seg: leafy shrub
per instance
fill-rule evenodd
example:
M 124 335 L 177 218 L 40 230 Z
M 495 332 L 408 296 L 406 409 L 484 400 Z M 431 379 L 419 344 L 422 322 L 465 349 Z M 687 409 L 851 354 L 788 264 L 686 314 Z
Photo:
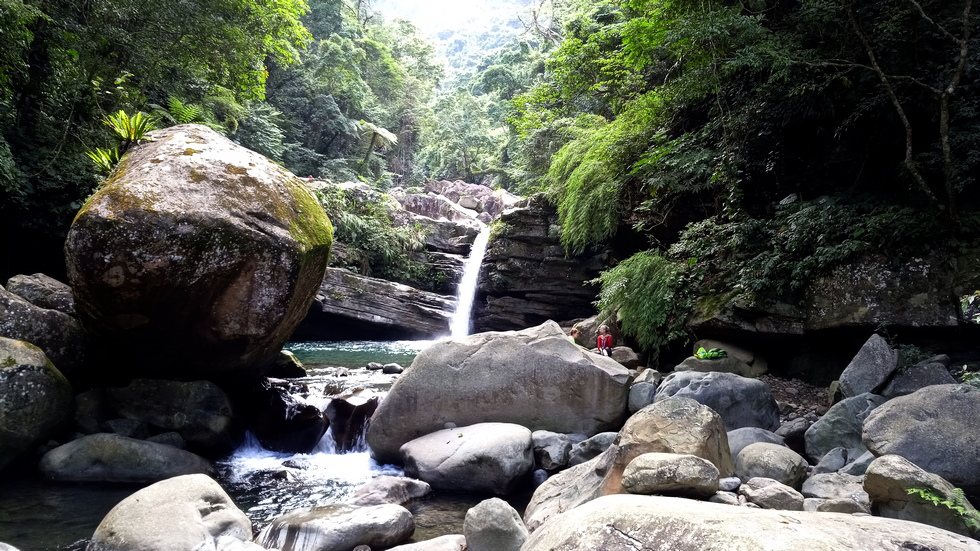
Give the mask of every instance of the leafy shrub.
M 616 317 L 625 335 L 634 337 L 640 346 L 656 354 L 671 341 L 686 336 L 685 322 L 693 304 L 693 296 L 687 286 L 688 281 L 686 265 L 666 259 L 656 251 L 648 250 L 632 256 L 611 269 L 605 271 L 594 281 L 602 284 L 597 305 L 601 309 L 600 317 Z

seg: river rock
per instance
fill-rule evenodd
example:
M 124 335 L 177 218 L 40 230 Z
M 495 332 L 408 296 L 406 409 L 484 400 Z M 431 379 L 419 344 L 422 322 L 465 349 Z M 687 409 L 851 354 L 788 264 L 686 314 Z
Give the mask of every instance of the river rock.
M 820 474 L 836 472 L 840 470 L 846 466 L 848 461 L 848 449 L 841 447 L 837 447 L 828 451 L 812 469 L 812 474 Z
M 291 351 L 281 349 L 268 374 L 271 378 L 300 378 L 308 376 L 305 367 Z
M 327 430 L 329 424 L 318 407 L 307 403 L 291 394 L 287 384 L 283 381 L 264 378 L 254 387 L 249 400 L 250 429 L 264 448 L 281 453 L 308 453 L 314 449 Z
M 792 488 L 798 488 L 807 475 L 807 461 L 801 456 L 783 445 L 761 442 L 748 445 L 742 450 L 735 459 L 735 473 L 744 483 L 750 479 L 758 477 L 773 479 Z
M 805 441 L 806 454 L 813 462 L 819 462 L 823 456 L 834 448 L 841 447 L 847 449 L 847 458 L 856 458 L 868 450 L 862 442 L 862 426 L 873 410 L 885 402 L 884 397 L 868 393 L 845 399 L 831 407 L 824 415 L 807 430 L 804 437 Z
M 879 390 L 899 366 L 899 357 L 897 349 L 892 348 L 888 342 L 880 335 L 874 334 L 867 341 L 848 365 L 840 376 L 840 387 L 844 397 L 852 397 L 866 393 L 873 393 Z
M 538 194 L 524 200 L 502 214 L 495 224 L 484 259 L 478 287 L 479 300 L 473 307 L 473 325 L 476 332 L 524 329 L 550 320 L 582 318 L 595 314 L 593 302 L 597 293 L 597 285 L 590 283 L 608 264 L 608 251 L 604 249 L 590 250 L 580 255 L 568 255 L 560 241 L 561 232 L 556 208 L 542 195 Z
M 403 208 L 407 211 L 422 215 L 436 220 L 443 219 L 457 222 L 474 220 L 477 214 L 474 210 L 465 208 L 446 197 L 435 193 L 426 194 L 407 194 L 396 197 Z
M 756 378 L 766 373 L 766 370 L 751 366 L 739 358 L 730 355 L 726 357 L 710 359 L 703 359 L 692 356 L 687 358 L 675 367 L 673 371 L 682 372 L 686 371 L 703 372 L 715 372 L 730 373 L 744 377 L 752 378 Z
M 126 498 L 114 507 L 99 524 L 86 551 L 185 551 L 193 549 L 217 549 L 217 539 L 229 537 L 239 541 L 251 541 L 252 529 L 250 521 L 216 482 L 204 474 L 192 474 L 163 480 L 138 491 Z
M 908 395 L 892 399 L 871 412 L 864 424 L 863 440 L 868 449 L 877 456 L 892 454 L 900 455 L 926 471 L 940 476 L 954 485 L 968 490 L 980 486 L 980 463 L 976 459 L 976 450 L 980 448 L 980 428 L 975 421 L 980 415 L 980 389 L 967 385 L 938 385 L 927 387 Z
M 728 431 L 727 434 L 730 451 L 733 458 L 737 458 L 739 453 L 747 446 L 755 443 L 762 442 L 779 445 L 785 445 L 783 438 L 770 431 L 756 427 L 744 427 Z
M 475 239 L 480 229 L 481 225 L 471 218 L 460 220 L 451 220 L 444 218 L 435 218 L 406 210 L 400 209 L 391 213 L 392 225 L 398 227 L 408 226 L 413 227 L 417 226 L 425 230 L 425 244 L 427 250 L 454 255 L 468 255 Z
M 960 551 L 980 551 L 980 543 L 946 531 L 891 519 L 842 515 L 815 515 L 810 513 L 753 509 L 678 498 L 631 495 L 618 495 L 599 498 L 555 519 L 531 534 L 522 551 L 569 551 L 639 549 L 646 551 L 738 551 L 779 551 L 860 549 L 864 551 L 894 551 L 901 549 Z
M 706 499 L 719 490 L 719 471 L 712 463 L 702 458 L 686 454 L 647 453 L 638 456 L 629 463 L 623 473 L 622 485 L 627 492 L 635 494 L 671 494 Z
M 614 346 L 611 353 L 611 357 L 616 361 L 628 369 L 637 369 L 640 364 L 639 356 L 631 348 L 624 346 Z
M 925 361 L 911 366 L 900 367 L 881 391 L 882 396 L 889 398 L 910 394 L 928 386 L 946 384 L 957 384 L 956 380 L 950 373 L 946 365 L 942 363 Z
M 355 450 L 362 443 L 369 420 L 376 410 L 379 404 L 378 397 L 349 396 L 345 398 L 332 398 L 325 409 L 325 414 L 330 424 L 329 428 L 338 452 L 343 453 Z
M 632 384 L 644 383 L 642 382 L 650 383 L 656 386 L 661 382 L 663 377 L 661 373 L 655 369 L 649 368 L 641 371 L 634 380 Z
M 141 483 L 154 482 L 177 476 L 189 474 L 200 474 L 213 475 L 214 471 L 210 462 L 203 458 L 190 452 L 166 445 L 109 433 L 99 433 L 82 437 L 55 448 L 43 456 L 38 467 L 41 473 L 50 480 L 81 482 L 112 482 Z
M 634 413 L 653 402 L 657 391 L 657 385 L 649 382 L 635 382 L 630 386 L 628 398 L 628 409 L 629 413 Z
M 567 466 L 569 461 L 569 456 L 574 440 L 568 435 L 547 431 L 540 430 L 532 432 L 533 450 L 536 465 L 541 468 L 550 471 L 558 470 Z
M 142 379 L 135 379 L 125 387 L 106 388 L 106 397 L 111 407 L 124 417 L 142 421 L 161 430 L 178 432 L 187 443 L 190 450 L 212 456 L 222 455 L 235 449 L 241 442 L 244 436 L 240 427 L 236 425 L 231 402 L 227 394 L 216 385 L 208 381 L 196 381 L 188 382 Z
M 731 476 L 734 470 L 722 421 L 719 415 L 708 407 L 687 398 L 672 398 L 648 406 L 629 418 L 612 446 L 591 461 L 575 466 L 550 478 L 535 491 L 526 509 L 524 519 L 531 532 L 553 516 L 577 507 L 602 495 L 625 492 L 622 483 L 622 475 L 627 465 L 638 456 L 652 452 L 688 454 L 706 459 L 717 468 L 721 477 Z
M 42 350 L 31 343 L 0 337 L 0 471 L 24 453 L 32 451 L 40 444 L 46 441 L 56 430 L 69 422 L 74 414 L 73 392 L 70 384 L 52 364 Z
M 396 382 L 372 418 L 367 434 L 367 441 L 375 458 L 383 462 L 398 461 L 397 449 L 407 441 L 440 429 L 448 422 L 461 426 L 487 422 L 515 423 L 536 430 L 592 435 L 620 426 L 625 410 L 629 372 L 610 358 L 589 353 L 570 342 L 556 323 L 549 322 L 540 326 L 514 332 L 476 334 L 464 338 L 438 341 L 418 354 L 411 366 Z
M 588 461 L 594 458 L 603 452 L 611 446 L 618 435 L 616 432 L 604 432 L 595 435 L 583 441 L 573 444 L 569 453 L 569 466 L 574 466 Z
M 775 509 L 791 511 L 803 511 L 804 496 L 792 487 L 770 478 L 762 477 L 753 477 L 743 482 L 739 489 L 739 495 L 745 497 L 748 503 L 752 503 L 764 509 Z
M 868 467 L 863 487 L 882 517 L 892 518 L 918 522 L 976 538 L 980 533 L 976 526 L 972 527 L 965 522 L 966 515 L 957 512 L 945 506 L 937 504 L 916 493 L 909 494 L 909 489 L 925 490 L 937 498 L 962 507 L 976 519 L 976 510 L 965 498 L 957 498 L 954 494 L 955 487 L 938 475 L 928 473 L 906 459 L 896 455 L 885 455 L 878 458 Z
M 451 534 L 415 543 L 402 545 L 390 548 L 388 551 L 467 551 L 466 540 L 464 536 L 459 534 Z
M 359 506 L 364 506 L 388 504 L 404 505 L 412 501 L 428 497 L 432 491 L 431 486 L 426 482 L 407 477 L 389 476 L 380 476 L 373 479 L 360 488 L 348 499 L 348 503 Z
M 16 275 L 7 280 L 6 290 L 25 299 L 29 302 L 41 308 L 55 310 L 71 315 L 75 315 L 74 299 L 71 288 L 66 284 L 42 273 L 38 273 L 31 275 Z
M 772 431 L 779 427 L 779 414 L 778 407 L 767 385 L 761 381 L 728 373 L 710 372 L 706 373 L 694 372 L 676 372 L 666 376 L 657 391 L 656 402 L 674 396 L 691 398 L 714 409 L 721 416 L 725 423 L 726 431 L 744 427 L 757 427 Z
M 125 375 L 131 377 L 258 378 L 267 372 L 282 346 L 305 315 L 323 276 L 332 244 L 332 228 L 317 200 L 299 179 L 269 159 L 236 144 L 203 125 L 180 125 L 149 133 L 152 140 L 133 149 L 79 211 L 69 231 L 65 246 L 67 270 L 81 321 L 118 358 L 140 358 L 139 363 L 125 362 Z
M 467 511 L 464 521 L 463 530 L 468 551 L 520 551 L 521 547 L 528 537 L 528 531 L 516 510 L 505 501 L 498 498 L 492 498 L 481 502 Z
M 824 473 L 813 475 L 804 481 L 801 490 L 804 497 L 826 500 L 845 499 L 859 505 L 862 512 L 870 513 L 870 501 L 868 493 L 864 490 L 864 477 L 849 475 L 841 473 Z
M 359 545 L 367 545 L 373 548 L 382 548 L 394 546 L 408 539 L 414 533 L 415 524 L 411 513 L 403 507 L 391 504 L 361 507 L 350 505 L 329 505 L 290 513 L 278 518 L 260 532 L 254 541 L 265 548 L 286 551 L 352 550 Z
M 60 311 L 39 307 L 18 296 L 0 287 L 0 337 L 28 342 L 40 348 L 63 375 L 69 378 L 80 376 L 88 356 L 89 340 L 77 318 Z
M 481 423 L 473 425 L 437 431 L 406 443 L 400 449 L 401 458 L 405 466 L 406 475 L 428 482 L 435 489 L 484 492 L 499 495 L 507 495 L 527 484 L 534 466 L 533 445 L 530 431 L 523 426 L 504 423 Z

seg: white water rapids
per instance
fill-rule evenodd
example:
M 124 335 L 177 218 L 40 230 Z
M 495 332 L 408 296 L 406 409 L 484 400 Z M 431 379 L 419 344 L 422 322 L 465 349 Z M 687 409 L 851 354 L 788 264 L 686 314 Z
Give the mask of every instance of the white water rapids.
M 464 272 L 457 289 L 457 307 L 450 324 L 451 336 L 455 338 L 468 336 L 470 332 L 470 319 L 481 267 L 490 237 L 490 226 L 483 226 L 472 245 L 471 252 L 464 266 Z

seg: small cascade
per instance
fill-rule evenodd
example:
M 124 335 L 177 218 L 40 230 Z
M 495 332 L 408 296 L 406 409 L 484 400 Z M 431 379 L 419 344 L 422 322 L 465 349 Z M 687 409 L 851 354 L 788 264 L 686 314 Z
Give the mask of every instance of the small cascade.
M 472 245 L 471 252 L 464 267 L 464 272 L 458 287 L 457 296 L 457 307 L 450 323 L 451 336 L 455 338 L 468 336 L 470 332 L 470 319 L 481 267 L 488 243 L 490 234 L 490 226 L 484 226 Z

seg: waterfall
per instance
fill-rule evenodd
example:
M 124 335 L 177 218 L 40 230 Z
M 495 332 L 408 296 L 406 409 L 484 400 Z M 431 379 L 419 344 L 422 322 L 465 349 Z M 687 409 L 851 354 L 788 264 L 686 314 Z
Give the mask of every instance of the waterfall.
M 481 266 L 488 243 L 490 234 L 490 226 L 484 226 L 476 238 L 472 246 L 470 255 L 464 266 L 464 271 L 457 290 L 457 306 L 450 323 L 451 336 L 455 338 L 469 336 L 470 328 L 470 318 Z

